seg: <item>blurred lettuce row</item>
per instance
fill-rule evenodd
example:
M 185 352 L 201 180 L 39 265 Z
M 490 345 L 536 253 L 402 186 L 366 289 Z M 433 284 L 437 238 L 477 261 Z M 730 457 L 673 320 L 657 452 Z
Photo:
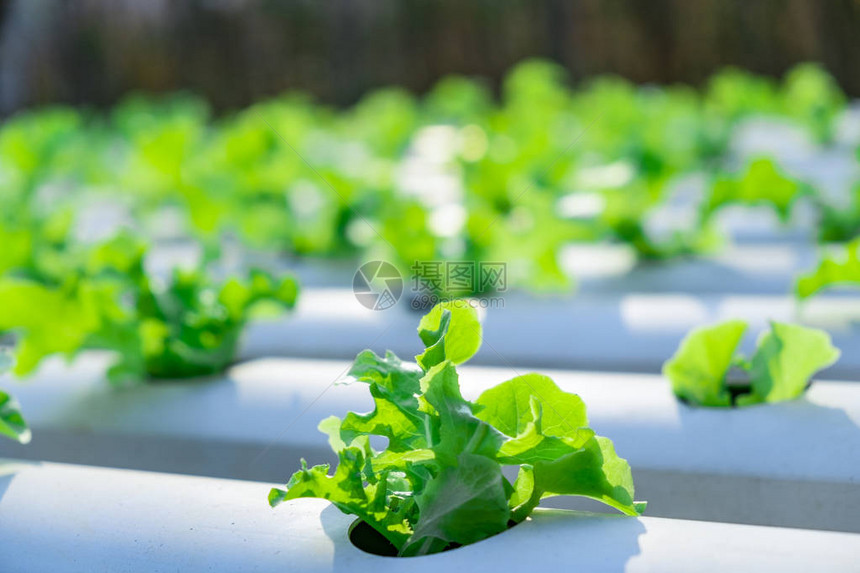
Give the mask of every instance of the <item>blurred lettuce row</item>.
M 130 96 L 107 115 L 59 107 L 17 115 L 0 127 L 0 239 L 10 247 L 0 254 L 0 274 L 13 268 L 39 281 L 54 274 L 80 231 L 84 198 L 115 205 L 138 231 L 156 241 L 196 238 L 213 254 L 232 236 L 248 247 L 283 256 L 354 258 L 381 254 L 407 270 L 417 260 L 505 260 L 513 271 L 512 284 L 539 290 L 570 288 L 570 276 L 559 267 L 559 251 L 567 243 L 607 241 L 627 243 L 641 258 L 662 259 L 711 251 L 723 242 L 712 219 L 727 204 L 771 204 L 786 222 L 790 208 L 799 196 L 811 196 L 822 213 L 822 237 L 844 237 L 860 227 L 860 216 L 850 217 L 762 158 L 739 174 L 726 172 L 727 146 L 736 125 L 748 117 L 772 114 L 798 123 L 823 144 L 833 139 L 835 121 L 846 100 L 828 73 L 811 63 L 796 67 L 781 83 L 732 69 L 717 74 L 702 92 L 686 86 L 637 86 L 621 78 L 603 77 L 573 87 L 563 68 L 544 61 L 526 61 L 510 71 L 497 98 L 481 81 L 460 77 L 445 78 L 421 99 L 395 87 L 372 92 L 348 110 L 334 110 L 294 92 L 222 117 L 213 117 L 206 103 L 185 93 L 162 98 Z M 685 228 L 658 234 L 648 222 L 673 199 L 678 178 L 700 172 L 711 182 L 700 195 L 699 220 Z M 112 229 L 95 229 L 102 239 Z
M 106 375 L 112 382 L 119 383 L 141 379 L 178 378 L 212 375 L 222 372 L 234 361 L 242 331 L 250 316 L 262 310 L 293 308 L 298 295 L 298 284 L 291 276 L 276 277 L 264 271 L 252 270 L 247 277 L 213 281 L 201 270 L 176 270 L 166 279 L 147 272 L 145 268 L 146 246 L 129 235 L 121 235 L 84 251 L 77 262 L 58 282 L 50 283 L 12 274 L 0 278 L 0 331 L 12 332 L 19 340 L 14 373 L 20 377 L 32 373 L 46 357 L 59 353 L 69 359 L 85 348 L 115 352 L 117 359 Z
M 94 131 L 88 128 L 82 113 L 72 109 L 56 107 L 18 115 L 4 122 L 0 131 L 0 246 L 0 275 L 14 269 L 38 276 L 50 270 L 61 256 L 74 220 L 73 213 L 74 201 L 82 183 L 93 183 L 100 172 L 93 165 L 92 157 L 100 155 L 88 153 L 95 145 Z
M 762 334 L 752 357 L 748 360 L 736 352 L 748 327 L 742 320 L 730 320 L 716 325 L 693 329 L 683 340 L 674 356 L 664 364 L 663 373 L 670 382 L 675 395 L 681 400 L 693 405 L 711 407 L 750 406 L 754 404 L 784 401 L 799 398 L 809 386 L 811 377 L 818 371 L 835 363 L 841 352 L 832 345 L 830 336 L 824 331 L 797 325 L 772 322 L 769 330 Z
M 835 121 L 846 105 L 846 97 L 833 77 L 817 64 L 805 63 L 796 66 L 786 74 L 781 85 L 770 79 L 733 68 L 726 69 L 712 78 L 705 95 L 705 105 L 709 112 L 722 120 L 732 123 L 752 115 L 782 116 L 793 120 L 805 128 L 820 143 L 831 143 L 835 135 Z
M 4 391 L 0 389 L 0 435 L 11 439 L 23 444 L 28 443 L 31 439 L 31 433 L 22 415 L 19 405 L 14 398 Z M 4 374 L 10 367 L 13 361 L 10 355 L 7 351 L 0 349 L 0 375 Z

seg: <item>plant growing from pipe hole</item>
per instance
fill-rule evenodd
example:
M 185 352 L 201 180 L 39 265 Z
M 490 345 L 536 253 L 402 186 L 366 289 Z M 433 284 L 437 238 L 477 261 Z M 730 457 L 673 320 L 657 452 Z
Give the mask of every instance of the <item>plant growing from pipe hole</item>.
M 23 376 L 33 372 L 44 358 L 56 353 L 71 357 L 83 349 L 107 350 L 116 353 L 117 359 L 107 372 L 109 380 L 116 383 L 152 378 L 184 378 L 217 374 L 227 368 L 234 359 L 241 333 L 250 316 L 264 303 L 285 310 L 293 307 L 298 295 L 298 283 L 290 276 L 277 278 L 262 270 L 252 270 L 244 280 L 234 277 L 217 283 L 203 271 L 175 270 L 167 281 L 145 271 L 146 246 L 129 235 L 120 235 L 92 248 L 60 286 L 46 285 L 31 279 L 8 276 L 0 278 L 0 330 L 14 331 L 20 338 L 14 374 Z
M 663 365 L 663 373 L 671 382 L 673 391 L 680 400 L 694 405 L 714 407 L 745 406 L 762 403 L 792 400 L 801 396 L 809 386 L 811 377 L 818 371 L 835 363 L 841 352 L 832 345 L 830 337 L 825 331 L 786 323 L 771 322 L 770 329 L 762 334 L 752 357 L 748 360 L 736 352 L 748 325 L 741 320 L 730 320 L 716 325 L 694 329 L 684 338 L 675 354 Z M 734 374 L 739 374 L 741 383 L 733 383 Z
M 474 403 L 461 396 L 457 367 L 476 353 L 481 344 L 481 327 L 474 309 L 465 300 L 442 302 L 421 319 L 417 332 L 426 347 L 413 363 L 403 361 L 389 351 L 382 357 L 367 349 L 359 353 L 349 373 L 350 380 L 367 384 L 376 407 L 368 414 L 349 413 L 342 419 L 330 416 L 318 425 L 340 460 L 333 474 L 327 464 L 308 468 L 305 461 L 283 489 L 273 488 L 268 499 L 272 506 L 297 498 L 316 497 L 329 500 L 344 513 L 356 515 L 389 541 L 400 556 L 424 555 L 480 541 L 526 519 L 542 498 L 561 495 L 583 496 L 596 499 L 630 516 L 640 515 L 646 504 L 634 501 L 634 488 L 629 464 L 615 453 L 612 442 L 589 429 L 584 402 L 576 395 L 562 391 L 550 378 L 533 373 L 515 377 L 483 392 Z M 370 446 L 370 436 L 387 437 L 388 446 L 380 452 Z M 518 466 L 518 474 L 513 484 L 502 474 L 502 466 Z

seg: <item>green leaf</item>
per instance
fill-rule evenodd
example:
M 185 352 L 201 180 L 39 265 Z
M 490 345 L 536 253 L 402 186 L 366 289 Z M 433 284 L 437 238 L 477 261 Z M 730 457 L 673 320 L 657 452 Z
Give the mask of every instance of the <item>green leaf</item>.
M 822 259 L 815 270 L 800 276 L 797 280 L 795 286 L 795 292 L 797 297 L 802 300 L 807 298 L 823 290 L 844 285 L 860 288 L 860 238 L 857 238 L 846 245 L 842 256 L 827 256 Z
M 520 436 L 534 421 L 532 403 L 536 400 L 542 410 L 541 425 L 543 435 L 579 439 L 580 430 L 587 429 L 588 423 L 585 405 L 579 396 L 562 391 L 550 377 L 534 373 L 511 379 L 483 392 L 476 402 L 481 408 L 477 414 L 479 418 L 489 423 L 510 437 Z M 582 439 L 583 443 L 590 435 Z
M 413 363 L 404 363 L 393 353 L 388 351 L 383 359 L 370 350 L 365 350 L 358 354 L 347 375 L 358 381 L 380 386 L 399 401 L 406 401 L 411 403 L 420 390 L 420 380 L 423 375 L 422 370 Z
M 476 310 L 465 300 L 458 299 L 437 304 L 419 323 L 418 333 L 426 348 L 425 352 L 416 357 L 417 361 L 425 371 L 446 360 L 460 364 L 470 359 L 480 348 L 482 340 L 482 331 Z
M 25 444 L 29 442 L 31 438 L 31 433 L 21 413 L 19 404 L 10 395 L 4 391 L 0 389 L 0 434 L 10 438 L 20 443 Z
M 452 543 L 465 544 L 476 542 L 505 530 L 510 516 L 502 472 L 500 465 L 483 456 L 465 453 L 458 456 L 457 465 L 446 467 L 416 498 L 419 515 L 413 534 L 399 553 L 404 556 L 422 555 L 438 551 Z
M 328 464 L 315 466 L 308 469 L 306 462 L 302 459 L 302 468 L 292 476 L 285 490 L 274 488 L 270 491 L 268 498 L 270 506 L 274 507 L 286 501 L 306 497 L 311 497 L 329 500 L 344 513 L 356 515 L 372 526 L 398 547 L 404 545 L 410 532 L 402 527 L 402 520 L 396 511 L 390 512 L 386 510 L 389 482 L 388 478 L 373 484 L 364 484 L 362 480 L 362 471 L 365 461 L 365 452 L 358 448 L 353 447 L 340 451 L 339 456 L 340 463 L 332 476 L 328 476 L 329 468 Z
M 832 364 L 838 359 L 840 352 L 832 344 L 827 332 L 801 326 L 772 322 L 770 330 L 762 334 L 755 353 L 749 361 L 734 354 L 746 327 L 745 322 L 734 320 L 712 327 L 695 329 L 685 338 L 676 354 L 664 366 L 664 375 L 671 381 L 675 394 L 682 399 L 701 406 L 730 406 L 734 404 L 726 381 L 729 368 L 734 366 L 748 374 L 750 383 L 748 389 L 741 385 L 735 391 L 734 405 L 745 406 L 763 402 L 774 402 L 794 399 L 803 394 L 813 373 Z
M 524 520 L 538 504 L 540 500 L 540 494 L 535 492 L 535 487 L 534 466 L 527 464 L 522 464 L 519 469 L 517 477 L 513 486 L 513 491 L 508 500 L 508 504 L 511 510 L 511 519 L 518 523 Z
M 29 374 L 35 370 L 43 358 L 56 353 L 71 356 L 83 346 L 87 339 L 99 326 L 101 322 L 95 300 L 82 290 L 51 288 L 35 282 L 22 279 L 5 278 L 0 280 L 0 331 L 7 330 L 19 332 L 21 336 L 16 356 L 15 374 L 21 376 Z
M 297 281 L 289 276 L 277 279 L 269 273 L 255 268 L 250 274 L 250 280 L 246 283 L 235 277 L 228 279 L 222 286 L 218 295 L 218 300 L 225 307 L 230 318 L 237 322 L 241 322 L 253 306 L 264 301 L 271 301 L 287 309 L 293 308 L 296 302 L 299 290 Z
M 802 63 L 794 67 L 786 76 L 783 97 L 784 113 L 798 120 L 807 127 L 818 141 L 824 143 L 832 141 L 837 116 L 845 107 L 846 98 L 835 79 L 817 63 Z
M 720 178 L 713 185 L 705 210 L 707 216 L 727 205 L 734 203 L 745 205 L 765 204 L 773 207 L 783 222 L 789 221 L 794 201 L 807 191 L 806 187 L 781 172 L 771 159 L 761 158 L 751 162 L 742 176 L 738 177 Z
M 555 460 L 580 448 L 595 435 L 592 429 L 581 427 L 573 429 L 564 427 L 564 435 L 556 436 L 546 430 L 544 423 L 544 408 L 538 398 L 531 396 L 530 403 L 531 418 L 521 433 L 514 438 L 503 443 L 496 454 L 496 458 L 502 465 L 521 464 L 533 464 L 538 462 Z
M 752 394 L 739 397 L 739 404 L 749 404 L 759 402 L 773 402 L 796 399 L 803 394 L 811 377 L 818 371 L 835 363 L 839 357 L 840 351 L 832 345 L 830 337 L 826 332 L 802 326 L 773 322 L 770 331 L 763 334 L 759 341 L 757 349 L 750 362 L 750 377 L 752 385 Z
M 420 381 L 423 394 L 419 400 L 422 412 L 435 414 L 427 423 L 430 429 L 431 439 L 429 446 L 436 454 L 436 458 L 443 464 L 455 464 L 458 457 L 464 453 L 475 453 L 494 458 L 505 439 L 504 435 L 491 425 L 481 420 L 474 415 L 475 406 L 464 399 L 460 392 L 457 373 L 453 363 L 447 361 L 431 368 Z
M 425 417 L 418 412 L 417 407 L 412 408 L 407 405 L 390 400 L 388 395 L 379 386 L 372 386 L 370 390 L 374 400 L 375 408 L 371 413 L 365 414 L 348 413 L 341 424 L 339 430 L 340 438 L 347 444 L 351 444 L 357 437 L 367 435 L 376 435 L 383 436 L 389 439 L 389 450 L 396 452 L 403 452 L 418 448 L 426 448 Z
M 597 436 L 588 441 L 583 448 L 552 461 L 544 461 L 534 464 L 534 490 L 543 498 L 561 495 L 571 495 L 588 497 L 602 502 L 628 515 L 639 515 L 641 507 L 634 502 L 634 489 L 632 475 L 629 465 L 624 459 L 618 457 L 610 440 Z
M 21 413 L 19 404 L 9 394 L 4 391 L 0 390 L 0 434 L 10 438 L 20 443 L 25 444 L 29 442 L 31 438 L 31 433 Z M 13 361 L 6 351 L 0 350 L 0 374 L 6 372 L 13 362 Z
M 348 507 L 353 505 L 367 503 L 363 486 L 360 477 L 361 461 L 361 451 L 357 448 L 350 448 L 339 453 L 341 462 L 333 476 L 328 476 L 329 464 L 318 465 L 309 469 L 303 460 L 301 469 L 293 475 L 287 485 L 286 491 L 275 488 L 270 493 L 269 501 L 273 507 L 285 501 L 305 497 L 317 497 L 329 500 L 336 504 Z
M 369 384 L 375 407 L 374 411 L 367 414 L 349 413 L 337 428 L 338 439 L 349 445 L 357 436 L 374 434 L 389 438 L 389 448 L 398 452 L 416 448 L 424 448 L 428 445 L 425 424 L 425 416 L 419 412 L 419 402 L 417 396 L 420 391 L 420 379 L 423 372 L 414 364 L 404 363 L 394 354 L 389 351 L 384 358 L 367 349 L 357 356 L 347 375 L 354 380 Z
M 731 320 L 714 326 L 696 328 L 685 337 L 673 357 L 664 364 L 663 373 L 671 382 L 674 393 L 680 398 L 696 404 L 708 406 L 731 406 L 731 398 L 726 386 L 726 377 L 735 357 L 735 352 L 747 328 L 746 322 L 738 320 Z

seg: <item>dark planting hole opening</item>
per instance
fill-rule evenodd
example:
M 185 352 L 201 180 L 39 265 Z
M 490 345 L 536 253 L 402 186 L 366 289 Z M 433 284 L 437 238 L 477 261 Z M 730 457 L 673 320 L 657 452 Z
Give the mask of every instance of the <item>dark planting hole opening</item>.
M 733 366 L 726 375 L 726 389 L 729 393 L 732 407 L 736 407 L 738 397 L 752 392 L 752 386 L 748 372 L 737 366 Z
M 348 535 L 351 542 L 354 546 L 363 551 L 370 554 L 389 557 L 398 557 L 398 550 L 388 539 L 367 523 L 361 520 L 357 520 L 351 525 Z
M 348 532 L 348 536 L 350 541 L 354 546 L 363 551 L 370 554 L 387 557 L 398 557 L 398 550 L 387 538 L 361 519 L 359 519 L 352 524 Z M 462 547 L 460 543 L 451 543 L 441 551 L 447 551 Z M 519 523 L 509 520 L 508 530 Z

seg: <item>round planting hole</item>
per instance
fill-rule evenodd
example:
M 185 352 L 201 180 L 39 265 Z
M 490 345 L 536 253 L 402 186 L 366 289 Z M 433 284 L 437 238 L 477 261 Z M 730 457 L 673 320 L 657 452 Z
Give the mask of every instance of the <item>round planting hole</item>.
M 364 552 L 375 555 L 389 557 L 398 557 L 398 550 L 387 538 L 363 520 L 359 519 L 352 523 L 348 532 L 348 538 L 353 545 Z M 457 543 L 450 543 L 443 551 L 449 551 L 463 546 Z M 512 521 L 508 525 L 508 530 L 518 524 Z
M 359 519 L 353 523 L 349 530 L 349 538 L 353 545 L 364 552 L 376 555 L 390 557 L 397 557 L 398 551 L 394 545 L 380 533 L 375 529 L 362 520 Z

